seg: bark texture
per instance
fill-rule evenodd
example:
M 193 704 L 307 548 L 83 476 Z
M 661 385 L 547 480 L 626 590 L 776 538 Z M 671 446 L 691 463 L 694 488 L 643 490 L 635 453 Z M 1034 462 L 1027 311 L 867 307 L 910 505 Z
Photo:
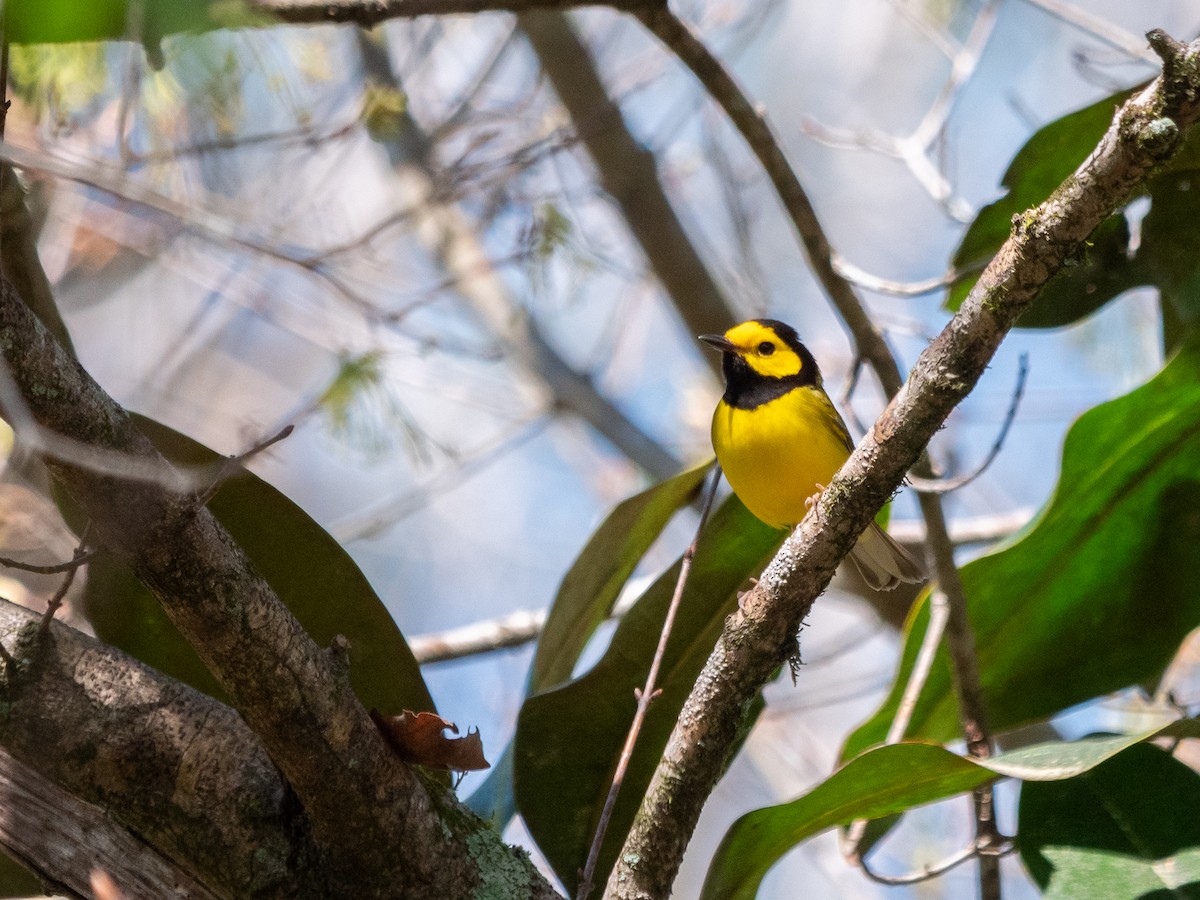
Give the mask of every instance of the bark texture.
M 104 868 L 129 898 L 236 896 L 320 896 L 321 874 L 301 811 L 257 739 L 233 710 L 66 626 L 56 624 L 39 640 L 37 614 L 0 600 L 0 639 L 16 663 L 5 666 L 0 696 L 0 778 L 0 841 L 43 877 L 86 895 L 90 868 Z

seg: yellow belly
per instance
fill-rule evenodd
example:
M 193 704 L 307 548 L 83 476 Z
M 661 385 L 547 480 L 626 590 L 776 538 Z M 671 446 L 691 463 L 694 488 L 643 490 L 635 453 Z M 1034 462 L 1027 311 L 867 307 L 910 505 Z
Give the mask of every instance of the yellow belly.
M 738 409 L 721 402 L 715 412 L 712 427 L 713 446 L 726 477 L 735 493 L 755 516 L 775 527 L 788 527 L 800 522 L 807 510 L 804 502 L 819 490 L 818 485 L 826 486 L 849 455 L 840 418 L 826 397 L 815 388 L 800 388 L 750 410 Z

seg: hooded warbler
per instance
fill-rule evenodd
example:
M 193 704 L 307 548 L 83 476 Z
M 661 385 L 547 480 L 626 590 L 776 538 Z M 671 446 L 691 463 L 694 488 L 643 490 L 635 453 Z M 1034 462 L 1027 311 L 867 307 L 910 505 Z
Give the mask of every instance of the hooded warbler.
M 739 324 L 722 335 L 703 335 L 699 338 L 722 351 L 726 389 L 712 420 L 712 442 L 719 462 L 735 494 L 756 517 L 776 528 L 794 527 L 805 515 L 808 501 L 827 485 L 854 449 L 845 423 L 823 388 L 819 366 L 792 327 L 772 319 L 756 319 Z M 891 590 L 902 582 L 917 583 L 926 577 L 920 564 L 873 521 L 849 554 L 869 586 L 877 590 Z

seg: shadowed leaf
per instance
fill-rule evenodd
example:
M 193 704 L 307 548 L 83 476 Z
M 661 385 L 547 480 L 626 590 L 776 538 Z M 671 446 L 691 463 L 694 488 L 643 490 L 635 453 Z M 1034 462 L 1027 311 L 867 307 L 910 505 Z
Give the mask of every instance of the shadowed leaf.
M 433 705 L 416 661 L 391 616 L 353 560 L 331 536 L 282 493 L 239 466 L 208 504 L 211 511 L 237 542 L 317 644 L 327 647 L 339 633 L 349 640 L 349 678 L 359 698 L 367 708 L 432 710 Z M 153 597 L 122 562 L 103 552 L 90 563 L 83 607 L 98 637 L 166 673 L 225 701 L 226 695 Z M 225 459 L 206 447 L 152 420 L 134 415 L 136 424 L 171 462 L 209 467 Z
M 1144 897 L 1200 898 L 1200 796 L 1200 775 L 1152 744 L 1136 746 L 1078 778 L 1056 783 L 1025 784 L 1021 792 L 1019 818 L 1020 851 L 1027 870 L 1048 898 L 1103 897 L 1107 900 L 1132 900 Z
M 1200 133 L 1192 132 L 1169 166 L 1148 180 L 1140 196 L 1150 196 L 1151 206 L 1139 243 L 1132 245 L 1129 225 L 1121 211 L 1103 222 L 1092 235 L 1081 257 L 1068 261 L 1016 323 L 1021 328 L 1049 328 L 1067 325 L 1082 319 L 1122 293 L 1138 286 L 1159 286 L 1167 302 L 1182 308 L 1181 317 L 1190 323 L 1200 316 L 1200 292 L 1193 290 L 1200 281 L 1200 216 L 1195 185 L 1200 184 Z M 950 288 L 946 306 L 956 311 L 977 279 L 979 270 L 990 260 L 1010 233 L 1013 218 L 1044 201 L 1086 158 L 1110 124 L 1114 110 L 1133 93 L 1124 90 L 1048 124 L 1031 136 L 1015 157 L 1001 180 L 1007 194 L 982 209 L 968 228 L 951 261 L 954 268 L 965 273 Z
M 594 533 L 564 578 L 547 617 L 530 673 L 529 694 L 537 693 L 569 679 L 582 651 L 598 627 L 609 615 L 622 589 L 639 562 L 678 510 L 693 498 L 712 467 L 707 461 L 624 501 L 616 507 Z
M 522 817 L 560 878 L 573 890 L 587 853 L 635 707 L 634 690 L 643 686 L 679 571 L 678 562 L 649 588 L 633 609 L 622 620 L 606 653 L 597 665 L 578 680 L 529 698 L 520 712 L 515 750 L 515 793 Z M 736 605 L 736 590 L 769 559 L 785 535 L 754 518 L 734 497 L 717 509 L 702 536 L 658 682 L 663 692 L 652 704 L 616 806 L 597 870 L 598 884 L 607 876 L 686 697 L 719 636 L 724 620 Z M 747 711 L 751 721 L 759 708 Z
M 708 461 L 621 502 L 593 534 L 562 581 L 538 643 L 527 686 L 528 696 L 569 680 L 583 650 L 601 623 L 608 617 L 620 593 L 639 562 L 678 510 L 694 497 L 712 465 Z M 513 793 L 513 753 L 509 745 L 484 783 L 472 793 L 468 803 L 480 816 L 505 824 L 516 814 Z

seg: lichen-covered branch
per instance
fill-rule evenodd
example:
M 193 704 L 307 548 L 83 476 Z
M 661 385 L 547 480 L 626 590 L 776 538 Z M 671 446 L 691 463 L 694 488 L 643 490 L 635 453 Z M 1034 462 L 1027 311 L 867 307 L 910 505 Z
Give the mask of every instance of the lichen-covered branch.
M 665 9 L 637 13 L 642 22 L 689 68 L 732 121 L 762 165 L 794 227 L 815 276 L 839 314 L 855 346 L 857 356 L 871 367 L 890 400 L 901 388 L 901 372 L 880 331 L 870 317 L 855 288 L 836 267 L 832 247 L 807 193 L 765 116 L 750 100 L 726 67 L 673 11 Z M 979 682 L 974 640 L 939 496 L 925 492 L 918 497 L 927 532 L 927 541 L 934 564 L 934 574 L 950 609 L 947 624 L 954 685 L 959 702 L 960 714 L 971 755 L 990 756 L 992 744 Z M 990 809 L 991 786 L 979 789 L 988 802 L 978 804 L 977 840 L 990 844 L 996 839 L 994 818 L 981 812 Z M 986 899 L 996 896 L 994 858 L 981 859 L 981 896 Z M 914 468 L 916 474 L 927 477 L 933 474 L 927 455 L 921 457 Z
M 729 621 L 683 710 L 610 879 L 607 896 L 621 898 L 666 898 L 702 807 L 723 770 L 748 704 L 793 649 L 797 627 L 877 508 L 884 503 L 954 406 L 969 393 L 1017 318 L 1064 263 L 1079 251 L 1095 227 L 1131 196 L 1135 188 L 1178 147 L 1183 131 L 1200 119 L 1200 40 L 1187 47 L 1158 32 L 1150 33 L 1151 44 L 1164 60 L 1164 75 L 1122 107 L 1096 150 L 1046 202 L 1014 220 L 1014 230 L 955 316 L 919 358 L 907 381 L 816 505 L 786 543 Z
M 199 653 L 287 780 L 306 815 L 336 896 L 465 897 L 480 889 L 489 874 L 468 849 L 468 838 L 493 843 L 497 854 L 526 869 L 529 896 L 553 895 L 525 858 L 503 847 L 494 833 L 459 810 L 461 831 L 448 830 L 443 818 L 454 805 L 453 798 L 438 796 L 392 755 L 354 695 L 344 671 L 310 639 L 230 536 L 194 496 L 169 489 L 170 477 L 139 481 L 94 471 L 85 464 L 48 459 L 48 469 L 90 517 L 98 543 L 121 558 L 156 596 L 178 629 Z M 14 389 L 38 426 L 100 451 L 117 451 L 165 472 L 167 464 L 121 409 L 39 323 L 7 280 L 0 282 L 0 350 Z

